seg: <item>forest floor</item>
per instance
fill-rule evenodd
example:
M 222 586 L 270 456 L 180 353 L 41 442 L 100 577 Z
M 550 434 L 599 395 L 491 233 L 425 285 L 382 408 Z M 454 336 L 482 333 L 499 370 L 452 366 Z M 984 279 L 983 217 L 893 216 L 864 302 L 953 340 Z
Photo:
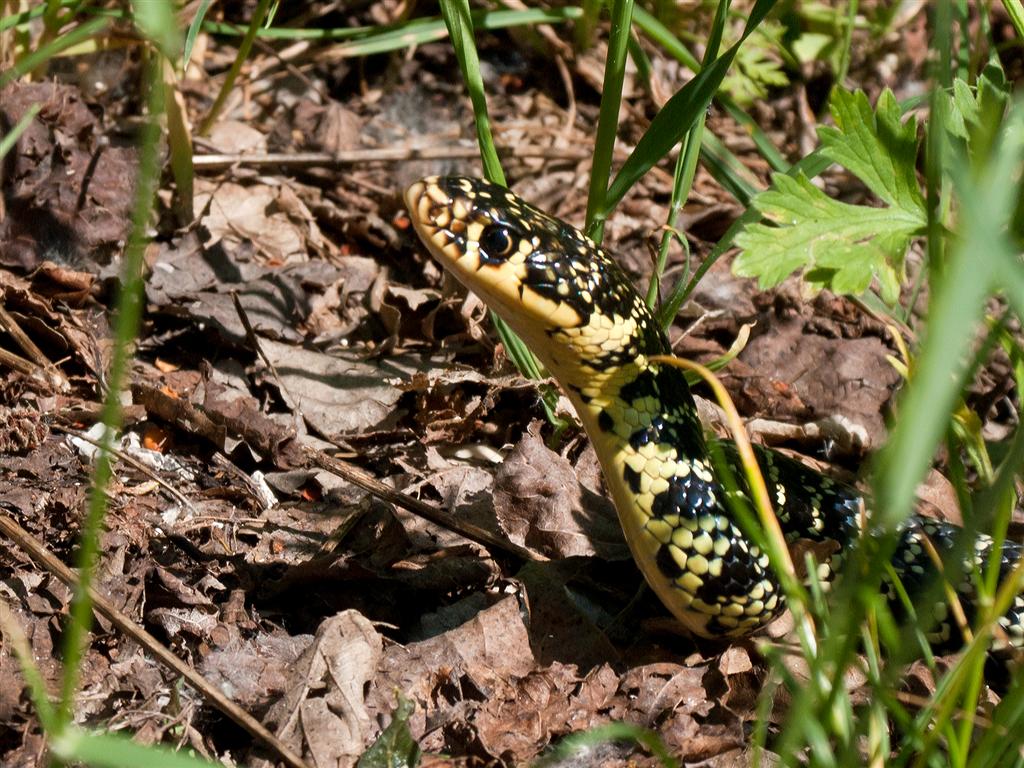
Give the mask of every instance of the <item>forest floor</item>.
M 431 173 L 480 175 L 472 117 L 450 44 L 445 39 L 405 51 L 351 60 L 327 43 L 293 62 L 257 46 L 222 117 L 195 145 L 197 171 L 191 215 L 172 203 L 170 176 L 165 175 L 146 255 L 144 314 L 131 371 L 96 585 L 118 611 L 151 634 L 315 765 L 348 764 L 374 741 L 404 696 L 414 704 L 408 728 L 432 761 L 515 765 L 533 759 L 564 735 L 617 720 L 650 727 L 682 761 L 720 767 L 749 764 L 748 746 L 768 668 L 755 640 L 722 645 L 680 636 L 630 560 L 592 450 L 576 426 L 554 439 L 535 385 L 516 373 L 495 337 L 483 305 L 442 274 L 413 234 L 401 194 L 410 183 Z M 0 126 L 13 126 L 33 103 L 42 108 L 3 163 L 4 218 L 0 224 L 0 304 L 60 373 L 42 377 L 5 368 L 0 385 L 0 510 L 62 562 L 71 564 L 89 492 L 111 337 L 111 309 L 133 203 L 140 62 L 123 49 L 75 57 L 38 82 L 11 82 L 0 94 Z M 727 257 L 708 272 L 670 330 L 676 354 L 707 362 L 724 354 L 748 324 L 750 340 L 720 375 L 754 434 L 854 482 L 870 452 L 885 442 L 888 407 L 903 379 L 887 357 L 899 355 L 886 322 L 847 298 L 809 292 L 794 279 L 769 292 L 731 274 Z M 548 29 L 483 34 L 478 38 L 494 131 L 511 185 L 523 198 L 578 226 L 583 220 L 605 45 L 578 51 Z M 99 616 L 84 667 L 76 717 L 242 765 L 275 758 L 107 618 Z M 57 687 L 59 635 L 71 591 L 21 545 L 0 545 L 0 594 L 20 620 L 47 681 Z M 873 98 L 886 86 L 907 97 L 925 88 L 925 3 L 882 36 L 855 40 L 848 78 Z M 604 241 L 639 287 L 646 288 L 672 185 L 671 164 L 655 166 L 609 219 Z M 813 63 L 748 108 L 785 157 L 800 158 L 816 142 L 815 127 L 826 120 L 829 73 Z M 698 263 L 744 209 L 701 167 L 680 220 L 690 255 L 674 245 L 665 281 L 670 284 Z M 44 740 L 10 649 L 0 644 L 0 764 L 37 766 Z M 692 74 L 651 50 L 653 89 L 634 78 L 627 86 L 619 133 L 623 157 L 648 125 L 661 93 L 673 93 Z M 193 121 L 204 115 L 235 52 L 230 40 L 206 38 L 181 86 L 182 102 Z M 485 546 L 330 472 L 327 453 L 450 518 L 484 530 L 498 542 Z M 976 378 L 971 401 L 995 438 L 1011 427 L 1008 369 L 998 359 Z M 707 128 L 744 162 L 752 184 L 764 189 L 771 178 L 746 129 L 712 106 Z M 634 745 L 609 742 L 590 755 L 588 764 L 643 765 L 654 760 Z M 956 495 L 937 471 L 921 493 L 934 514 L 956 520 Z M 823 177 L 830 196 L 863 203 L 868 194 L 853 177 L 834 170 Z M 348 24 L 385 22 L 392 3 L 380 3 L 346 17 Z M 930 692 L 927 670 L 913 668 L 904 685 L 910 695 Z M 785 619 L 768 633 L 772 643 L 789 643 Z M 788 704 L 780 693 L 767 715 L 772 721 Z M 8 333 L 0 346 L 23 355 Z M 247 160 L 271 152 L 273 164 Z

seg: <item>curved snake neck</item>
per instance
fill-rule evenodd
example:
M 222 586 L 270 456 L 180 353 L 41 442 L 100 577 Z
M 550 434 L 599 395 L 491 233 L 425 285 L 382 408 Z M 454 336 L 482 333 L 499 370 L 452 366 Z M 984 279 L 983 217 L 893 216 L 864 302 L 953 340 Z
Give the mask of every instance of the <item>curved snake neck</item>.
M 679 369 L 649 362 L 651 356 L 671 353 L 668 342 L 651 313 L 618 265 L 603 249 L 573 227 L 533 207 L 502 187 L 468 177 L 432 177 L 413 184 L 405 195 L 415 229 L 435 259 L 500 315 L 525 341 L 555 377 L 573 403 L 597 453 L 628 544 L 644 576 L 666 607 L 693 633 L 713 638 L 751 633 L 781 613 L 785 603 L 765 555 L 735 524 L 713 466 L 689 387 Z M 819 566 L 818 577 L 830 581 L 846 549 L 860 531 L 863 502 L 858 492 L 769 449 L 756 450 L 787 540 L 836 541 L 839 551 Z M 913 595 L 937 575 L 924 548 L 923 536 L 931 539 L 940 553 L 952 549 L 957 528 L 937 521 L 916 518 L 905 529 L 893 562 L 904 587 Z M 933 605 L 932 642 L 956 644 L 959 638 L 944 601 Z M 1001 623 L 1014 647 L 1024 645 L 1024 599 L 1019 597 Z M 992 540 L 979 536 L 968 565 L 979 569 L 991 550 Z M 1000 569 L 1008 573 L 1020 555 L 1019 546 L 1005 546 Z M 735 452 L 730 443 L 720 442 L 725 461 L 735 467 Z M 973 581 L 968 577 L 956 589 L 968 599 L 973 593 Z

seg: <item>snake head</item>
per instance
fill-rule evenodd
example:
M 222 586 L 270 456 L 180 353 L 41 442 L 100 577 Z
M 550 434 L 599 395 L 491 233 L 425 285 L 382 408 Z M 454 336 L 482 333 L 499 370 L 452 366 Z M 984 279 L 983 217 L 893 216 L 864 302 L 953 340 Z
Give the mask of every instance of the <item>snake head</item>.
M 651 314 L 618 266 L 596 243 L 576 229 L 534 207 L 505 188 L 480 179 L 458 176 L 430 177 L 412 184 L 405 197 L 416 230 L 434 257 L 464 285 L 478 295 L 536 349 L 547 348 L 547 336 L 573 329 L 585 330 L 594 326 L 599 334 L 612 327 L 628 327 L 637 333 L 635 344 L 617 346 L 633 355 L 649 346 L 661 351 L 663 342 Z M 580 345 L 581 354 L 588 344 Z M 591 358 L 600 350 L 590 351 Z

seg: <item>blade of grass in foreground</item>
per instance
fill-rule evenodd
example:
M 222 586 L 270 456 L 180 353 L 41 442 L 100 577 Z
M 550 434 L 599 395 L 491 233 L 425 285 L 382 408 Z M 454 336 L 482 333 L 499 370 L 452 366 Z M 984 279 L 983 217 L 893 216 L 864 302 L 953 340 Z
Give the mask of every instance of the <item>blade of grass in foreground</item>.
M 106 510 L 106 489 L 111 477 L 110 446 L 121 422 L 121 397 L 128 371 L 132 346 L 138 330 L 141 315 L 143 280 L 143 257 L 147 242 L 146 232 L 160 174 L 159 140 L 160 136 L 159 120 L 164 106 L 163 82 L 160 74 L 161 58 L 151 55 L 144 75 L 149 85 L 148 113 L 139 130 L 139 166 L 131 228 L 123 257 L 121 282 L 114 325 L 114 349 L 107 377 L 107 389 L 101 420 L 106 427 L 102 439 L 107 448 L 97 454 L 87 514 L 82 526 L 81 540 L 76 559 L 80 580 L 73 599 L 63 640 L 64 673 L 60 705 L 58 709 L 58 724 L 62 728 L 72 723 L 74 699 L 79 683 L 80 668 L 92 621 L 92 604 L 89 594 L 99 549 L 99 537 Z
M 588 750 L 605 743 L 616 741 L 629 741 L 634 742 L 650 751 L 664 768 L 678 768 L 679 764 L 671 755 L 664 744 L 655 732 L 630 724 L 618 722 L 607 724 L 567 736 L 553 749 L 536 763 L 536 768 L 571 764 L 574 756 L 585 757 Z
M 625 69 L 627 47 L 630 36 L 633 7 L 633 0 L 614 0 L 611 11 L 611 28 L 605 67 L 593 161 L 591 171 L 584 231 L 599 244 L 603 237 L 604 219 L 597 219 L 595 215 L 597 210 L 603 206 L 610 176 L 613 152 L 617 131 Z
M 221 763 L 214 763 L 180 752 L 175 752 L 160 746 L 140 744 L 121 734 L 93 732 L 69 726 L 58 738 L 51 740 L 50 747 L 54 757 L 70 762 L 86 764 L 95 768 L 136 768 L 141 765 L 150 768 L 216 768 Z
M 678 216 L 689 195 L 703 144 L 706 115 L 702 112 L 682 140 L 681 152 L 677 157 L 666 225 L 659 244 L 659 249 L 645 299 L 648 307 L 655 307 L 660 294 L 661 279 L 667 264 L 670 244 L 677 229 Z M 720 0 L 715 14 L 704 57 L 703 66 L 714 60 L 718 55 L 727 17 L 729 0 Z M 687 242 L 683 239 L 684 249 Z
M 1015 201 L 1015 170 L 1021 167 L 1024 119 L 1020 109 L 1007 121 L 1002 142 L 980 174 L 972 176 L 966 158 L 958 158 L 951 174 L 960 208 L 959 231 L 944 270 L 933 286 L 933 296 L 926 333 L 906 395 L 902 398 L 890 440 L 877 462 L 872 535 L 844 561 L 844 569 L 852 569 L 859 577 L 840 580 L 832 602 L 844 608 L 835 612 L 822 648 L 822 656 L 834 671 L 847 668 L 855 648 L 849 640 L 877 597 L 883 570 L 894 548 L 898 526 L 910 512 L 914 493 L 950 423 L 953 407 L 964 385 L 967 355 L 974 341 L 987 296 L 998 287 L 1006 287 L 1012 280 L 1006 272 L 1011 268 L 1023 284 L 1015 253 L 1004 232 Z M 952 720 L 962 708 L 971 713 L 979 691 L 984 645 L 976 642 L 950 675 L 941 679 L 933 717 L 916 719 L 916 729 L 903 738 L 922 766 L 938 754 L 940 736 L 963 757 L 969 750 L 969 727 L 952 728 Z M 812 745 L 821 737 L 814 722 L 820 712 L 831 712 L 841 693 L 836 689 L 824 697 L 806 694 L 796 697 L 776 745 L 781 754 L 799 754 L 804 745 Z M 849 718 L 843 730 L 848 739 L 868 727 L 865 721 Z M 1013 302 L 1017 313 L 1024 311 L 1024 291 L 1019 305 Z
M 441 4 L 442 12 L 473 108 L 478 141 L 485 173 L 489 180 L 503 186 L 507 185 L 492 136 L 478 54 L 475 45 L 472 17 L 467 0 L 444 0 Z M 532 379 L 542 378 L 542 367 L 528 347 L 493 310 L 490 315 L 497 331 L 512 361 L 523 375 Z M 554 422 L 554 402 L 550 396 L 544 396 L 543 403 L 550 419 Z
M 239 45 L 235 58 L 215 99 L 206 116 L 200 125 L 198 133 L 204 136 L 211 130 L 219 115 L 252 48 L 257 32 L 264 22 L 270 9 L 271 0 L 259 0 L 252 14 L 250 23 L 245 35 Z
M 443 18 L 423 17 L 381 27 L 347 27 L 322 29 L 275 27 L 258 30 L 257 37 L 269 39 L 298 40 L 349 40 L 330 49 L 330 54 L 335 57 L 358 57 L 404 49 L 412 46 L 443 39 L 449 34 Z M 584 11 L 578 7 L 570 6 L 556 9 L 492 10 L 474 10 L 471 14 L 474 29 L 492 30 L 510 27 L 543 24 L 556 24 L 581 18 Z M 203 31 L 223 35 L 244 35 L 246 28 L 223 22 L 205 21 L 202 27 Z
M 650 168 L 668 154 L 703 114 L 725 76 L 742 44 L 764 19 L 775 4 L 775 0 L 757 0 L 752 8 L 740 39 L 721 56 L 707 66 L 669 100 L 655 117 L 609 187 L 601 205 L 595 206 L 593 226 L 599 226 L 597 222 L 606 218 L 626 193 Z
M 39 112 L 41 108 L 41 104 L 33 104 L 25 113 L 15 126 L 5 135 L 0 136 L 0 159 L 7 155 L 15 145 L 18 139 L 28 127 Z
M 0 74 L 0 88 L 32 71 L 61 52 L 87 41 L 101 34 L 108 24 L 110 19 L 102 18 L 95 18 L 78 25 L 45 45 L 23 57 L 12 66 Z

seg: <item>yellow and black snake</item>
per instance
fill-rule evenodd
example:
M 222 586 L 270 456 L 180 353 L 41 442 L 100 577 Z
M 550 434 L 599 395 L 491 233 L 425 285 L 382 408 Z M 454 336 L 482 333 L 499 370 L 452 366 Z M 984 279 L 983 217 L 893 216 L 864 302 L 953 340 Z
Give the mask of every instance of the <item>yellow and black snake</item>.
M 405 195 L 415 229 L 435 259 L 480 297 L 524 339 L 571 399 L 598 455 L 628 544 L 645 578 L 668 609 L 692 632 L 709 638 L 747 635 L 779 615 L 785 601 L 765 554 L 740 530 L 724 500 L 724 488 L 716 475 L 688 385 L 680 369 L 651 362 L 651 357 L 670 353 L 667 339 L 644 302 L 609 254 L 575 228 L 535 208 L 506 189 L 479 179 L 452 176 L 427 178 L 412 185 Z M 862 528 L 864 502 L 858 492 L 768 448 L 756 452 L 786 538 L 838 543 L 839 549 L 818 573 L 826 581 Z M 959 528 L 927 518 L 913 517 L 903 531 L 892 565 L 911 596 L 937 576 L 922 537 L 927 537 L 939 553 L 950 551 Z M 980 535 L 968 557 L 967 574 L 956 588 L 970 619 L 974 604 L 974 575 L 988 560 L 993 541 Z M 934 621 L 928 638 L 935 644 L 955 647 L 962 639 L 944 601 L 932 606 Z M 1018 597 L 1000 623 L 1005 632 L 1003 646 L 1024 647 L 1024 598 Z M 1001 553 L 1001 576 L 1007 576 L 1020 556 L 1021 546 L 1008 542 Z M 735 464 L 735 451 L 723 440 L 723 453 Z

